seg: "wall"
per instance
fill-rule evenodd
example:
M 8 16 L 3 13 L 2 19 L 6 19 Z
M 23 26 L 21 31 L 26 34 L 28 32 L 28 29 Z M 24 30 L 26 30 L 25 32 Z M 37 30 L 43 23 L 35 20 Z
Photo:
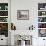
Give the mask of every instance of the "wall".
M 0 3 L 8 3 L 8 0 L 0 0 Z
M 15 24 L 13 25 L 16 25 L 16 29 L 19 30 L 26 30 L 30 28 L 28 27 L 32 25 L 32 23 L 35 27 L 36 30 L 38 26 L 37 24 L 38 22 L 37 16 L 38 14 L 38 3 L 42 2 L 40 3 L 44 2 L 44 4 L 46 0 L 41 1 L 43 0 L 11 0 L 11 22 Z M 29 20 L 17 20 L 17 10 L 29 10 Z
M 16 25 L 16 28 L 17 30 L 26 30 L 29 29 L 29 26 L 31 26 L 32 24 L 36 26 L 35 23 L 37 23 L 36 21 L 37 21 L 37 13 L 36 13 L 37 12 L 37 2 L 35 3 L 35 1 L 30 1 L 30 0 L 16 0 L 11 2 L 11 15 L 13 16 L 11 18 L 12 21 L 11 22 L 14 22 L 14 24 Z M 17 20 L 17 10 L 29 10 L 29 20 Z M 14 2 L 15 2 L 15 3 Z M 33 2 L 33 3 L 32 3 Z M 33 5 L 32 4 L 33 4 Z
M 41 38 L 35 37 L 36 36 L 38 36 L 38 29 L 37 31 L 38 23 L 38 19 L 37 21 L 38 17 L 37 19 L 38 15 L 38 3 L 45 3 L 46 1 L 46 0 L 11 0 L 11 22 L 15 24 L 13 25 L 16 25 L 16 29 L 18 29 L 15 31 L 19 30 L 28 30 L 28 27 L 32 25 L 32 23 L 35 27 L 35 30 L 36 34 L 35 34 L 33 39 L 32 38 L 33 42 L 33 46 L 41 46 L 37 43 L 43 44 L 43 39 Z M 29 20 L 17 20 L 17 10 L 22 10 L 25 9 L 27 10 L 28 8 L 29 12 Z M 20 31 L 18 31 L 18 32 L 19 32 Z M 34 34 L 34 33 L 33 32 L 33 34 Z M 42 40 L 41 41 L 41 39 L 42 39 Z

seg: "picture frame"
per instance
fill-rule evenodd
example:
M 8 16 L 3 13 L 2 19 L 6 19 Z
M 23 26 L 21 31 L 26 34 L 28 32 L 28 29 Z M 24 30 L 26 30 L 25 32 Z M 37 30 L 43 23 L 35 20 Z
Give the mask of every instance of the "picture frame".
M 29 20 L 29 10 L 17 10 L 17 20 Z

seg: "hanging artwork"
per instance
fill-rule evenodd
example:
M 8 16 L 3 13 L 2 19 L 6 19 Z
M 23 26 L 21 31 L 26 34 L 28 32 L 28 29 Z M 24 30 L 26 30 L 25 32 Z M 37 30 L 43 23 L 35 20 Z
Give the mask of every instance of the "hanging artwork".
M 17 10 L 17 19 L 20 20 L 29 20 L 29 10 Z

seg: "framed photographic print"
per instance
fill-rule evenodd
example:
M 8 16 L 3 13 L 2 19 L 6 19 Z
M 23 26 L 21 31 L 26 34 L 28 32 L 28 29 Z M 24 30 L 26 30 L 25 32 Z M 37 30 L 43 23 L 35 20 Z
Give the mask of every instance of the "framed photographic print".
M 17 10 L 17 19 L 20 20 L 29 20 L 29 10 Z

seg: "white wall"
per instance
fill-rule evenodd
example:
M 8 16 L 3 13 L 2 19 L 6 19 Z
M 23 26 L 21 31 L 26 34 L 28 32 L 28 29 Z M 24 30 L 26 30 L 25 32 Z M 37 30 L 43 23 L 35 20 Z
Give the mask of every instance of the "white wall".
M 8 0 L 0 0 L 0 3 L 8 3 Z
M 11 21 L 12 19 L 11 23 L 12 21 L 16 26 L 17 30 L 27 30 L 29 27 L 30 26 L 33 24 L 34 26 L 36 22 L 37 24 L 36 20 L 37 22 L 37 2 L 29 0 L 12 0 L 11 5 L 11 16 L 12 14 Z M 17 10 L 29 10 L 29 20 L 17 20 Z M 32 4 L 32 2 L 33 2 L 33 3 Z
M 18 30 L 27 30 L 30 25 L 31 27 L 32 23 L 35 27 L 35 32 L 37 33 L 33 36 L 36 36 L 37 35 L 38 37 L 38 29 L 37 31 L 38 24 L 36 23 L 38 23 L 37 19 L 38 13 L 38 3 L 45 3 L 46 1 L 46 0 L 11 0 L 11 22 L 14 23 L 17 29 L 16 32 Z M 17 20 L 17 10 L 29 10 L 29 20 Z M 43 45 L 43 41 L 41 39 L 43 38 L 39 38 L 35 37 L 37 38 L 37 41 L 34 37 L 33 40 L 33 44 L 34 46 L 38 46 L 38 43 L 42 43 Z M 18 31 L 18 32 L 19 32 L 20 31 Z M 33 34 L 34 34 L 34 33 L 33 32 Z M 40 45 L 39 44 L 39 46 L 40 46 Z
M 38 3 L 41 3 L 39 2 L 44 3 L 46 2 L 46 0 L 11 0 L 11 22 L 15 24 L 13 25 L 15 25 L 17 30 L 26 30 L 30 28 L 28 27 L 32 25 L 32 23 L 35 27 L 36 30 L 37 28 L 37 23 L 38 23 L 37 19 L 38 11 L 37 12 L 38 8 Z M 17 10 L 29 10 L 29 20 L 17 20 Z

